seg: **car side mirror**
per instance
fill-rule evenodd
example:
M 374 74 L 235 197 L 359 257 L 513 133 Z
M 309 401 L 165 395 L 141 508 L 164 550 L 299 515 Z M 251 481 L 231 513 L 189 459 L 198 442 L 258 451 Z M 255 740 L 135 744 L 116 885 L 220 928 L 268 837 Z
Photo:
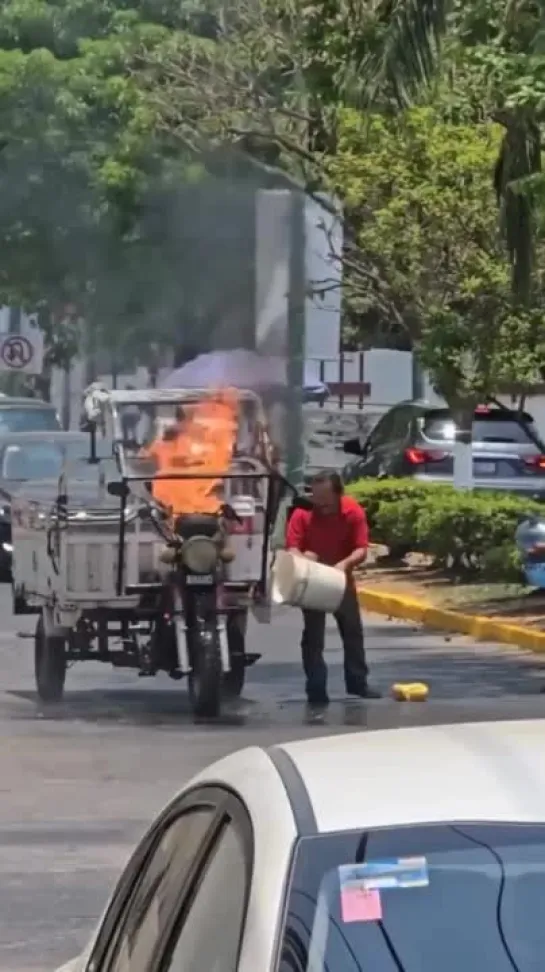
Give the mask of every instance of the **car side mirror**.
M 355 438 L 345 442 L 343 445 L 343 450 L 345 454 L 361 457 L 365 454 L 367 448 L 366 443 L 362 448 L 361 442 L 359 438 Z
M 121 481 L 112 481 L 107 483 L 107 491 L 109 495 L 120 498 L 126 497 L 128 495 L 128 491 L 127 487 L 125 483 Z

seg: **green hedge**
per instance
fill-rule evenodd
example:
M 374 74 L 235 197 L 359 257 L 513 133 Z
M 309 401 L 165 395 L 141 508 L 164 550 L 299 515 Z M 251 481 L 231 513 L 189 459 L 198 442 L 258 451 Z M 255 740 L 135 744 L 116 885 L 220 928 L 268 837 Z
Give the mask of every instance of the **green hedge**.
M 348 490 L 365 508 L 369 521 L 372 540 L 399 552 L 418 551 L 432 556 L 436 565 L 458 571 L 473 571 L 487 578 L 512 580 L 520 575 L 520 563 L 514 541 L 517 524 L 530 513 L 537 512 L 545 515 L 545 507 L 535 501 L 508 494 L 480 491 L 470 492 L 456 490 L 451 486 L 400 479 L 384 480 L 362 480 L 351 485 Z

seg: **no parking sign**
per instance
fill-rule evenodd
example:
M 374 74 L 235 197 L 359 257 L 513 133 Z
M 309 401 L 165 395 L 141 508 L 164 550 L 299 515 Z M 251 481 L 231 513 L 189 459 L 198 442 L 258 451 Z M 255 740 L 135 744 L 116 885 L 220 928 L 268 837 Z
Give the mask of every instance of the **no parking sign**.
M 44 346 L 43 335 L 40 331 L 33 329 L 31 333 L 6 335 L 0 338 L 0 372 L 10 373 L 41 374 L 43 368 Z

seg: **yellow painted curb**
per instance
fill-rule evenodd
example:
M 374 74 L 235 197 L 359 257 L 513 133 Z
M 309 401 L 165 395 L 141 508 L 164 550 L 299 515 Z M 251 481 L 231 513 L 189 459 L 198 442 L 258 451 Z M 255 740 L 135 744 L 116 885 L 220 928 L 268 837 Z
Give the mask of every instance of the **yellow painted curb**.
M 519 625 L 507 624 L 489 617 L 465 614 L 461 612 L 439 608 L 423 601 L 392 593 L 376 591 L 370 588 L 359 588 L 358 593 L 359 603 L 368 611 L 415 622 L 431 628 L 466 634 L 479 641 L 497 642 L 526 649 L 536 653 L 545 653 L 545 631 L 538 631 Z

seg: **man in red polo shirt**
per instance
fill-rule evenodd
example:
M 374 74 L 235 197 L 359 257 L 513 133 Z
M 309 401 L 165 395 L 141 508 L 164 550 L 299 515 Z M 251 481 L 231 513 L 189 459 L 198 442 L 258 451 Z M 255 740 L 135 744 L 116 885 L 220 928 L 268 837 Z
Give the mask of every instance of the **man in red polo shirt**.
M 357 594 L 352 575 L 355 568 L 366 560 L 368 545 L 368 530 L 365 512 L 355 500 L 344 495 L 342 480 L 338 474 L 325 471 L 313 477 L 312 486 L 312 510 L 295 509 L 287 526 L 286 549 L 309 558 L 338 568 L 346 572 L 348 579 L 346 595 L 335 617 L 344 647 L 344 674 L 347 694 L 369 699 L 379 698 L 380 694 L 368 686 L 363 630 Z M 325 611 L 303 610 L 304 626 L 301 645 L 307 696 L 310 706 L 328 706 L 327 683 L 327 669 L 324 658 L 325 626 Z

